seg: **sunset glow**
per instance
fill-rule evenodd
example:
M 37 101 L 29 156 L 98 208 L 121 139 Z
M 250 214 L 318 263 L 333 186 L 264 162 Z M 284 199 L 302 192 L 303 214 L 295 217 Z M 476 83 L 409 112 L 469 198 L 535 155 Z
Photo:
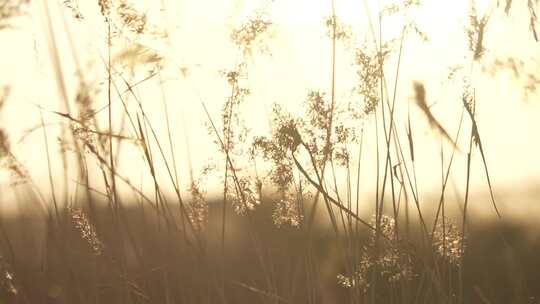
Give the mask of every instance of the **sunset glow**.
M 540 27 L 538 1 L 296 0 L 164 1 L 102 0 L 4 0 L 0 10 L 0 278 L 0 302 L 29 303 L 45 293 L 56 304 L 85 299 L 87 303 L 233 303 L 257 299 L 265 303 L 424 303 L 522 303 L 525 298 L 537 303 L 540 294 L 532 288 L 539 274 L 516 270 L 520 260 L 526 269 L 536 267 L 523 252 L 538 250 L 540 212 L 540 118 Z M 502 279 L 489 286 L 489 270 L 477 261 L 487 247 L 497 251 L 512 275 L 497 273 L 501 278 L 517 278 L 513 293 L 504 294 Z M 28 265 L 13 267 L 23 278 L 43 264 L 40 276 L 12 280 L 11 269 L 4 269 L 3 258 L 17 266 L 17 247 L 30 248 Z M 55 268 L 61 251 L 74 266 L 86 254 L 93 256 L 87 273 Z M 236 266 L 243 250 L 255 268 Z M 52 282 L 41 290 L 27 289 L 33 280 Z M 291 265 L 296 255 L 306 255 L 307 263 Z M 74 235 L 81 249 L 71 250 Z M 263 274 L 251 280 L 251 269 Z M 507 232 L 498 244 L 488 243 Z M 513 241 L 523 247 L 507 249 Z M 522 232 L 509 235 L 510 226 Z M 486 276 L 475 276 L 476 267 Z M 280 276 L 292 276 L 292 283 Z

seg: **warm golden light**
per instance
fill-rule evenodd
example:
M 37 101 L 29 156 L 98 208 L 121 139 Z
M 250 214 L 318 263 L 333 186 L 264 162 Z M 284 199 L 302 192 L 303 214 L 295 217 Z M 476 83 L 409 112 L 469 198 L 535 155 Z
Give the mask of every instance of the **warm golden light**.
M 534 269 L 529 254 L 537 249 L 539 220 L 540 150 L 540 61 L 538 1 L 485 0 L 435 1 L 399 0 L 236 0 L 232 1 L 122 0 L 0 0 L 0 265 L 0 303 L 30 303 L 40 297 L 52 303 L 280 303 L 500 303 L 520 303 L 540 296 L 532 287 L 536 275 L 519 267 Z

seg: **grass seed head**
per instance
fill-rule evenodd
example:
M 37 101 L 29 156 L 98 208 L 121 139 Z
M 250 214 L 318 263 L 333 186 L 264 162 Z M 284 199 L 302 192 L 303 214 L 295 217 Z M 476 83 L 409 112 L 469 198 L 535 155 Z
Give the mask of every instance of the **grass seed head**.
M 204 197 L 203 193 L 200 189 L 200 187 L 197 182 L 192 182 L 190 189 L 192 200 L 188 206 L 187 204 L 187 211 L 188 217 L 195 231 L 201 232 L 205 230 L 208 222 L 209 207 L 207 202 Z
M 85 213 L 80 209 L 69 208 L 69 211 L 72 223 L 76 229 L 79 233 L 82 239 L 87 242 L 91 249 L 93 254 L 97 256 L 102 255 L 104 249 L 104 245 L 99 238 L 97 234 L 95 226 L 91 223 Z
M 460 266 L 462 261 L 462 257 L 465 246 L 465 240 L 458 228 L 450 219 L 446 218 L 437 224 L 433 237 L 433 247 L 438 255 L 449 263 L 456 266 Z
M 280 199 L 275 205 L 272 217 L 275 225 L 279 228 L 285 224 L 288 224 L 293 227 L 299 227 L 301 223 L 303 217 L 300 211 L 300 205 L 293 200 L 287 199 Z

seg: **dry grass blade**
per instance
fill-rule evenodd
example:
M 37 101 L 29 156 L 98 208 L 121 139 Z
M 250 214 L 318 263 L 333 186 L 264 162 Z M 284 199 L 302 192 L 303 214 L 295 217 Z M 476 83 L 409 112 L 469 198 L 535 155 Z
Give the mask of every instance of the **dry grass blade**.
M 110 137 L 115 138 L 119 140 L 127 140 L 135 142 L 137 142 L 137 138 L 130 137 L 112 133 L 112 131 L 104 132 L 93 130 L 89 128 L 84 128 L 84 131 L 90 133 L 95 134 L 99 136 Z M 84 122 L 68 114 L 55 111 L 49 111 L 52 113 L 60 116 L 66 118 L 71 121 L 82 126 Z M 38 128 L 44 128 L 45 124 L 35 127 Z M 29 132 L 33 132 L 32 128 Z
M 511 0 L 506 0 L 505 9 L 504 9 L 506 14 L 508 15 L 512 5 L 513 1 Z
M 10 92 L 10 87 L 8 86 L 3 86 L 1 87 L 0 88 L 0 110 L 1 110 L 5 102 L 9 96 Z
M 412 130 L 410 120 L 410 114 L 408 114 L 407 121 L 407 128 L 406 132 L 409 145 L 409 150 L 412 163 L 413 162 L 415 161 L 414 152 L 414 144 L 412 134 Z
M 414 82 L 415 98 L 416 104 L 422 112 L 426 117 L 431 127 L 440 133 L 443 138 L 450 143 L 451 143 L 454 148 L 461 153 L 461 151 L 455 142 L 451 138 L 448 133 L 434 116 L 428 106 L 426 100 L 426 92 L 425 88 L 423 84 L 418 82 Z
M 298 169 L 312 186 L 317 189 L 319 193 L 323 194 L 323 197 L 333 204 L 360 223 L 370 229 L 374 231 L 376 230 L 374 226 L 360 218 L 358 215 L 344 206 L 337 200 L 331 197 L 326 191 L 320 184 L 313 180 L 299 162 L 293 154 L 293 159 Z
M 494 208 L 496 213 L 499 218 L 503 218 L 502 217 L 497 207 L 494 196 L 493 191 L 492 185 L 486 160 L 484 151 L 478 130 L 478 128 L 474 114 L 474 104 L 475 100 L 473 96 L 464 95 L 462 99 L 465 108 L 471 120 L 472 124 L 472 139 L 475 144 L 479 149 L 482 159 L 483 164 L 490 193 L 490 197 Z
M 293 303 L 279 296 L 260 289 L 237 281 L 232 281 L 232 283 L 236 285 L 244 288 L 255 293 L 271 298 L 279 302 L 284 303 Z
M 538 43 L 539 39 L 538 34 L 536 30 L 536 24 L 538 20 L 536 13 L 536 6 L 533 2 L 532 0 L 528 0 L 528 7 L 530 15 L 530 29 L 532 32 L 534 38 Z

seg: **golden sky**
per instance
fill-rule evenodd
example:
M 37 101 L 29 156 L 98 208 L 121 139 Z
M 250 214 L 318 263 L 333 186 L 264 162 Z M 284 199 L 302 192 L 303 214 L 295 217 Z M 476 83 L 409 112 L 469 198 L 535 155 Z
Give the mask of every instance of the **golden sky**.
M 257 56 L 248 60 L 250 77 L 248 82 L 252 92 L 246 103 L 245 120 L 256 135 L 268 132 L 268 112 L 272 103 L 279 102 L 292 112 L 298 112 L 309 88 L 330 91 L 331 57 L 331 42 L 325 33 L 324 19 L 331 14 L 331 2 L 310 0 L 276 1 L 151 1 L 138 1 L 139 8 L 148 13 L 150 23 L 154 22 L 169 32 L 169 39 L 142 40 L 142 44 L 163 56 L 166 63 L 161 86 L 157 77 L 140 86 L 137 91 L 160 137 L 166 141 L 167 137 L 162 96 L 166 96 L 179 171 L 186 183 L 187 158 L 186 133 L 195 173 L 216 151 L 203 125 L 206 119 L 200 102 L 207 104 L 214 118 L 218 118 L 220 107 L 227 95 L 228 89 L 217 71 L 231 68 L 242 57 L 229 38 L 231 28 L 261 8 L 275 25 L 268 42 L 272 56 Z M 81 1 L 80 8 L 86 20 L 75 20 L 61 1 L 33 1 L 26 16 L 13 20 L 13 28 L 0 31 L 0 85 L 11 86 L 9 101 L 0 117 L 2 126 L 9 131 L 14 151 L 47 194 L 48 184 L 47 165 L 43 151 L 43 134 L 41 130 L 16 143 L 27 129 L 40 124 L 38 105 L 43 107 L 46 122 L 58 122 L 60 118 L 47 111 L 61 111 L 58 84 L 51 61 L 44 4 L 48 4 L 65 82 L 71 99 L 77 87 L 77 59 L 85 77 L 103 88 L 103 59 L 107 57 L 105 28 L 95 3 Z M 477 119 L 495 189 L 505 190 L 540 184 L 540 103 L 538 94 L 530 94 L 525 98 L 522 81 L 518 81 L 508 69 L 491 76 L 481 72 L 482 66 L 511 56 L 528 61 L 528 72 L 538 74 L 540 43 L 535 43 L 528 28 L 527 9 L 516 4 L 510 16 L 506 16 L 501 8 L 495 8 L 496 1 L 477 1 L 479 16 L 493 9 L 485 42 L 488 50 L 480 62 L 475 63 L 472 73 L 478 102 Z M 458 64 L 466 64 L 467 40 L 464 29 L 468 22 L 469 1 L 427 1 L 409 15 L 429 37 L 427 44 L 412 36 L 404 40 L 400 74 L 397 89 L 397 107 L 404 110 L 411 104 L 413 80 L 424 83 L 432 112 L 451 133 L 455 133 L 461 109 L 459 95 L 460 82 L 447 80 L 450 69 Z M 438 191 L 440 183 L 440 149 L 440 138 L 431 131 L 421 114 L 413 108 L 417 152 L 419 181 L 425 191 Z M 354 33 L 351 44 L 355 46 L 373 43 L 368 18 L 377 26 L 376 11 L 390 1 L 338 0 L 336 4 L 336 14 Z M 345 101 L 351 97 L 350 90 L 355 81 L 350 52 L 344 45 L 337 45 L 337 99 Z M 126 146 L 120 167 L 124 174 L 140 181 L 143 167 L 140 153 Z M 374 173 L 373 134 L 367 134 L 362 178 L 369 190 L 374 185 L 370 178 Z M 384 38 L 399 37 L 404 18 L 393 18 L 384 22 L 381 32 Z M 487 190 L 478 152 L 474 155 L 473 188 L 481 192 Z M 453 177 L 457 184 L 464 184 L 466 155 L 457 155 Z M 387 65 L 388 83 L 394 83 L 395 57 Z M 51 127 L 49 141 L 54 152 L 56 130 Z M 1 173 L 0 180 L 4 190 L 7 185 L 8 175 Z M 57 157 L 53 162 L 55 170 L 62 170 Z M 457 143 L 466 151 L 466 140 Z M 403 120 L 398 120 L 398 126 L 404 132 Z M 105 105 L 105 99 L 100 99 L 96 104 Z M 445 146 L 447 156 L 451 147 Z

